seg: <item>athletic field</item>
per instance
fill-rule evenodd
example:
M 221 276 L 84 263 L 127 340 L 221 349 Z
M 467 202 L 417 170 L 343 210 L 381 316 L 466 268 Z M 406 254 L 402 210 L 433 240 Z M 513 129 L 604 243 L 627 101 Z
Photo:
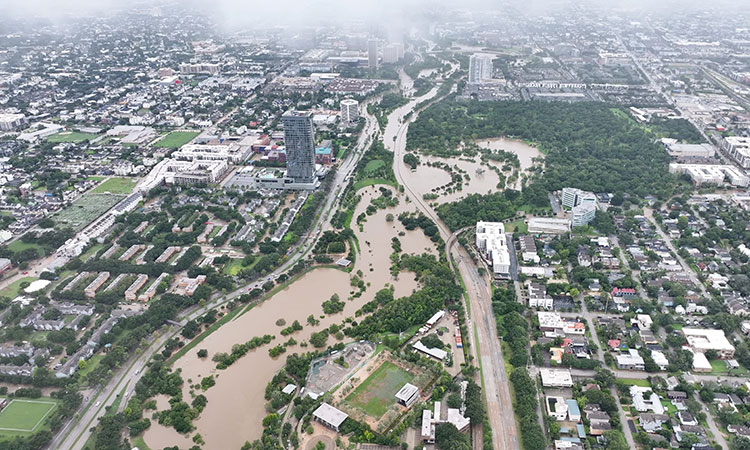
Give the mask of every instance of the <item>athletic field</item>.
M 41 426 L 45 418 L 49 416 L 57 405 L 55 401 L 44 399 L 8 399 L 8 404 L 0 413 L 0 433 L 5 432 L 14 432 L 31 433 L 37 431 Z

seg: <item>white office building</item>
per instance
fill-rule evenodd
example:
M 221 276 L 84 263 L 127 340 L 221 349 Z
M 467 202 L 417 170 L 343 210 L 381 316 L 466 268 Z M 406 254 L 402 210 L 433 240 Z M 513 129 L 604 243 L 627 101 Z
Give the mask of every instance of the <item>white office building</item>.
M 343 99 L 340 104 L 340 108 L 341 120 L 349 124 L 356 123 L 359 119 L 359 104 L 357 100 L 351 99 Z
M 571 223 L 572 227 L 579 227 L 587 225 L 594 219 L 596 211 L 595 205 L 589 203 L 585 203 L 573 207 L 571 214 Z
M 562 205 L 569 208 L 572 208 L 579 205 L 588 204 L 596 205 L 597 201 L 595 194 L 575 188 L 563 188 L 562 190 L 561 201 Z
M 510 276 L 510 258 L 504 224 L 497 222 L 478 222 L 476 225 L 476 246 L 492 269 L 495 278 L 506 278 Z

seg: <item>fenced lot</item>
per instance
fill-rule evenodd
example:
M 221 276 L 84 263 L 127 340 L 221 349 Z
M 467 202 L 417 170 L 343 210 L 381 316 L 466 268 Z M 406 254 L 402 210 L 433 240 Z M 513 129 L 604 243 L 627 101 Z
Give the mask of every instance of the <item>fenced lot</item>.
M 370 416 L 377 419 L 381 418 L 396 401 L 395 395 L 405 383 L 412 381 L 414 376 L 395 364 L 389 361 L 385 361 L 346 398 L 345 402 L 356 408 L 363 410 Z
M 87 193 L 75 201 L 69 206 L 55 213 L 52 217 L 56 223 L 58 228 L 64 228 L 69 227 L 77 231 L 81 230 L 111 208 L 126 196 L 123 195 Z
M 50 399 L 8 399 L 8 404 L 0 413 L 0 433 L 11 432 L 31 433 L 37 431 L 43 423 L 45 418 L 52 412 L 57 405 L 56 402 Z

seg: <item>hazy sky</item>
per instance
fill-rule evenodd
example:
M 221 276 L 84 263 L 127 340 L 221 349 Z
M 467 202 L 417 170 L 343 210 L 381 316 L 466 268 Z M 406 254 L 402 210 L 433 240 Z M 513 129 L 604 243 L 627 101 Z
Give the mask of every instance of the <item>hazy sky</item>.
M 343 19 L 381 21 L 385 22 L 399 20 L 408 22 L 425 13 L 441 13 L 453 8 L 490 9 L 503 10 L 509 3 L 522 12 L 541 14 L 552 14 L 573 4 L 589 7 L 621 9 L 641 9 L 645 12 L 659 10 L 683 11 L 692 7 L 717 11 L 724 8 L 739 9 L 750 9 L 750 0 L 664 0 L 432 0 L 0 0 L 0 13 L 18 16 L 58 19 L 70 16 L 109 14 L 124 9 L 135 9 L 148 10 L 157 5 L 168 5 L 169 10 L 180 9 L 187 2 L 212 13 L 232 24 L 251 26 L 261 23 L 268 25 L 276 22 L 280 24 L 296 21 L 308 22 L 312 25 L 324 23 L 326 18 L 336 21 Z

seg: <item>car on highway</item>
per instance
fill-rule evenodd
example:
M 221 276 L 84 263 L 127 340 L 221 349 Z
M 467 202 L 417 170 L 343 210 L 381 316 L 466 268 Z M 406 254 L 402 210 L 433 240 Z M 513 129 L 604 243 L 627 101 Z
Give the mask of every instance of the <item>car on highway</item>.
M 95 407 L 99 407 L 101 405 L 101 401 L 97 401 L 95 404 Z

